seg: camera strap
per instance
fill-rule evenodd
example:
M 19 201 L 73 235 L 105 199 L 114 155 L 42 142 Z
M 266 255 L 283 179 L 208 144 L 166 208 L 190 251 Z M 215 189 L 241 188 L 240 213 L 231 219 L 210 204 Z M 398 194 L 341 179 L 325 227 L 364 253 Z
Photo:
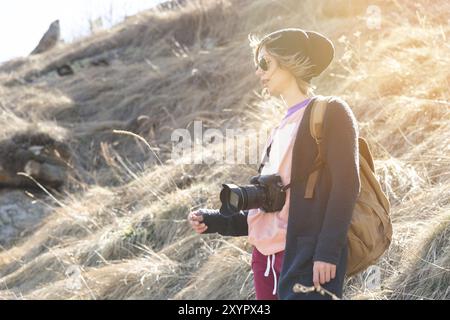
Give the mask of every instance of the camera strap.
M 272 141 L 267 148 L 263 159 L 259 167 L 258 172 L 260 174 L 265 164 L 268 160 L 269 156 L 272 143 Z
M 267 148 L 266 151 L 266 152 L 258 170 L 258 173 L 261 174 L 262 169 L 269 156 L 272 143 L 272 141 Z M 281 188 L 282 191 L 285 191 L 290 188 L 290 183 Z

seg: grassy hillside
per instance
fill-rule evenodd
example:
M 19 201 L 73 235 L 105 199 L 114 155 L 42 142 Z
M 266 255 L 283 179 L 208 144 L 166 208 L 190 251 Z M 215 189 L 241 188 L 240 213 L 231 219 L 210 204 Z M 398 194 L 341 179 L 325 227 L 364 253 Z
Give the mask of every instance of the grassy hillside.
M 170 159 L 172 149 L 171 134 L 177 127 L 193 131 L 193 121 L 201 120 L 206 128 L 272 128 L 285 115 L 279 100 L 262 96 L 247 39 L 250 32 L 261 35 L 281 27 L 300 27 L 325 33 L 336 45 L 336 57 L 329 70 L 314 82 L 317 94 L 341 96 L 352 107 L 360 126 L 360 134 L 368 140 L 373 152 L 377 174 L 391 202 L 394 237 L 391 247 L 378 263 L 381 270 L 381 286 L 370 287 L 368 272 L 347 280 L 345 299 L 450 299 L 450 271 L 449 237 L 450 223 L 450 104 L 449 100 L 450 64 L 450 4 L 446 1 L 382 1 L 212 0 L 195 1 L 180 9 L 166 11 L 150 10 L 129 18 L 120 25 L 70 44 L 62 44 L 47 53 L 11 61 L 0 66 L 0 139 L 6 139 L 21 131 L 44 132 L 68 144 L 74 155 L 70 182 L 62 191 L 50 190 L 52 197 L 35 193 L 28 201 L 50 208 L 49 214 L 11 245 L 0 248 L 0 298 L 49 299 L 254 299 L 250 247 L 244 238 L 230 238 L 217 235 L 197 235 L 187 226 L 186 215 L 196 207 L 219 207 L 218 196 L 222 182 L 246 183 L 256 173 L 257 165 L 178 164 Z M 368 28 L 367 5 L 377 5 L 381 13 L 381 25 L 377 28 Z M 66 64 L 72 67 L 74 76 L 59 77 L 55 68 Z M 133 132 L 147 140 L 148 146 L 137 138 L 114 130 Z

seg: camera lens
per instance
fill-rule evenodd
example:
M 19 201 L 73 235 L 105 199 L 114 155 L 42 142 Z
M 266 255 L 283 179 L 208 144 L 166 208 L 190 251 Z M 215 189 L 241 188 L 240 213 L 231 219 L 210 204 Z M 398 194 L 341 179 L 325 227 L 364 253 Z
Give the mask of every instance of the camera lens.
M 234 184 L 222 184 L 222 190 L 220 194 L 220 199 L 222 203 L 222 208 L 221 206 L 220 212 L 225 215 L 230 215 L 239 211 L 242 206 L 243 202 L 243 196 L 240 191 L 240 187 Z
M 260 208 L 267 212 L 273 212 L 281 210 L 285 202 L 286 194 L 279 175 L 265 175 L 252 177 L 251 181 L 252 185 L 238 186 L 234 184 L 223 184 L 220 198 L 222 205 L 220 209 L 220 212 L 225 215 L 231 215 L 237 213 L 242 210 L 246 210 Z
M 246 195 L 246 209 L 242 209 L 245 210 L 257 208 L 258 208 L 262 207 L 265 202 L 266 198 L 266 193 L 265 188 L 259 185 L 251 185 L 243 187 L 243 188 Z
M 239 204 L 239 195 L 233 192 L 231 192 L 229 197 L 229 201 L 230 205 L 231 205 L 235 208 L 238 208 Z
M 220 198 L 222 203 L 221 212 L 225 214 L 230 213 L 230 214 L 239 212 L 241 210 L 246 210 L 251 209 L 258 208 L 262 206 L 265 200 L 266 196 L 264 188 L 261 186 L 255 185 L 251 185 L 239 187 L 239 186 L 232 184 L 223 184 L 222 186 L 223 188 L 220 194 Z

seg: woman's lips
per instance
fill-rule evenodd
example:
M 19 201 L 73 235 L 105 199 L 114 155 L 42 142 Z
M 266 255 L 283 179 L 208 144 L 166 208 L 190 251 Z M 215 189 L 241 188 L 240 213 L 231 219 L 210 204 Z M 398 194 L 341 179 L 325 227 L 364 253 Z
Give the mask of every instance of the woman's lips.
M 270 81 L 268 80 L 263 80 L 262 83 L 263 86 L 267 86 L 267 83 Z

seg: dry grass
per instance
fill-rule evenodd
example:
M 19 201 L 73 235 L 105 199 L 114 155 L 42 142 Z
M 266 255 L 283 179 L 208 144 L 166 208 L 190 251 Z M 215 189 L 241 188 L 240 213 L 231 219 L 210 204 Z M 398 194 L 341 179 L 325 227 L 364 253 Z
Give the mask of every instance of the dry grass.
M 404 253 L 404 263 L 397 277 L 392 278 L 392 282 L 388 284 L 389 288 L 387 294 L 390 299 L 450 299 L 450 258 L 448 254 L 450 251 L 450 217 L 449 210 L 438 216 L 427 229 L 423 238 L 419 238 L 416 242 L 416 246 L 412 246 L 406 249 Z
M 191 5 L 174 12 L 147 11 L 128 19 L 122 24 L 71 44 L 61 45 L 50 52 L 10 62 L 0 67 L 0 140 L 23 130 L 42 131 L 67 142 L 75 155 L 73 177 L 65 190 L 54 194 L 58 201 L 47 200 L 53 211 L 33 233 L 17 242 L 11 249 L 0 251 L 0 299 L 254 299 L 249 246 L 244 239 L 229 239 L 217 235 L 199 236 L 192 233 L 185 220 L 188 211 L 200 207 L 218 207 L 220 186 L 223 181 L 247 183 L 250 176 L 256 173 L 256 165 L 178 164 L 170 160 L 172 130 L 178 128 L 193 130 L 193 121 L 202 120 L 206 128 L 272 128 L 283 115 L 280 100 L 264 98 L 259 92 L 247 39 L 248 32 L 264 33 L 282 27 L 301 27 L 326 33 L 336 45 L 336 58 L 329 71 L 315 81 L 319 94 L 342 96 L 349 104 L 359 121 L 361 135 L 367 138 L 374 154 L 377 172 L 392 205 L 394 237 L 391 249 L 380 259 L 381 283 L 379 288 L 368 287 L 368 273 L 347 280 L 345 299 L 449 299 L 449 250 L 450 148 L 449 89 L 450 25 L 445 14 L 450 8 L 446 1 L 375 1 L 382 11 L 382 24 L 379 30 L 368 30 L 364 16 L 368 1 L 341 1 L 338 12 L 334 1 L 218 1 L 192 1 Z M 76 73 L 70 77 L 59 78 L 54 67 L 69 62 Z M 134 137 L 113 130 L 129 131 L 143 136 L 149 145 Z M 91 62 L 100 58 L 108 58 L 109 66 L 93 66 Z M 189 184 L 182 178 L 191 175 Z

